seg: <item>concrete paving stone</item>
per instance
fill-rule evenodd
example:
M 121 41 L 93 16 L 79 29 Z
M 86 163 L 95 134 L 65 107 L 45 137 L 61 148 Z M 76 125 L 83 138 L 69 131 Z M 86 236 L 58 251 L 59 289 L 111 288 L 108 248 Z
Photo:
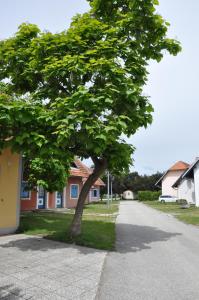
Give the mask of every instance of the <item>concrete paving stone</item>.
M 41 282 L 40 286 L 39 287 L 46 293 L 50 292 L 57 293 L 58 290 L 64 288 L 68 286 L 64 286 L 62 283 L 55 281 L 49 282 L 47 279 L 45 282 Z
M 54 280 L 58 281 L 60 280 L 58 279 L 66 274 L 60 270 L 56 270 L 56 269 L 50 272 L 46 273 L 46 277 L 52 280 Z
M 0 285 L 1 287 L 1 282 L 2 280 L 9 279 L 10 278 L 8 274 L 7 276 L 5 273 L 0 272 Z
M 43 290 L 37 287 L 30 287 L 32 288 L 22 290 L 19 295 L 20 297 L 20 299 L 25 299 L 23 300 L 35 298 L 40 299 L 40 297 L 47 297 L 49 294 L 49 292 L 47 293 Z M 52 296 L 52 293 L 51 294 Z
M 74 297 L 78 297 L 86 290 L 83 290 L 77 287 L 73 286 L 67 286 L 69 287 L 64 287 L 60 289 L 56 290 L 56 294 L 59 296 L 63 297 L 68 300 L 69 299 L 73 299 Z
M 7 257 L 5 256 L 0 252 L 0 256 L 1 255 L 5 257 L 4 260 L 4 262 L 0 263 L 0 271 L 3 271 L 4 270 L 8 267 L 12 267 L 14 265 L 12 264 L 8 261 L 9 262 L 6 261 Z
M 30 287 L 30 283 L 18 279 L 10 275 L 11 276 L 6 276 L 5 278 L 0 281 L 0 288 L 4 288 L 6 286 L 8 290 L 8 288 L 9 286 L 9 289 L 16 288 L 14 287 L 26 288 Z
M 44 290 L 53 291 L 57 289 L 59 287 L 61 287 L 61 284 L 60 284 L 55 281 L 49 279 L 45 276 L 37 275 L 38 276 L 33 275 L 33 276 L 28 277 L 24 280 L 27 282 L 31 282 L 32 286 L 36 286 L 39 287 Z
M 42 300 L 65 300 L 63 299 L 67 300 L 67 299 L 56 294 L 47 294 L 41 298 L 34 297 L 30 299 L 33 300 L 31 299 L 39 300 L 37 299 Z
M 22 291 L 22 289 L 18 286 L 10 284 L 6 284 L 8 285 L 4 285 L 1 290 L 1 287 L 0 290 L 0 299 L 4 298 L 2 297 L 7 297 L 11 295 L 15 295 L 16 297 L 20 297 L 19 296 Z
M 74 300 L 95 300 L 96 292 L 96 290 L 90 290 L 88 291 L 87 291 L 83 293 L 78 297 L 74 298 Z M 105 298 L 104 300 L 106 300 Z
M 88 276 L 95 276 L 94 272 L 97 268 L 93 268 L 92 272 L 89 271 L 89 267 L 96 263 L 101 266 L 107 252 L 96 252 L 96 250 L 72 245 L 66 245 L 63 243 L 45 240 L 38 238 L 20 235 L 20 237 L 13 236 L 8 238 L 0 238 L 0 287 L 4 287 L 4 296 L 8 297 L 11 292 L 13 299 L 24 299 L 22 300 L 35 299 L 39 300 L 42 299 L 79 299 L 81 294 L 88 293 L 88 300 L 92 299 L 90 295 L 96 292 L 95 288 L 99 280 L 100 276 L 96 277 L 97 283 L 91 277 L 87 280 Z M 7 270 L 6 274 L 1 270 Z M 79 281 L 79 285 L 75 283 Z
M 6 289 L 1 289 L 0 287 L 0 299 L 3 299 L 1 298 L 11 295 L 9 294 L 13 294 L 11 292 Z
M 101 270 L 103 264 L 103 260 L 101 260 L 102 262 L 97 264 L 94 262 L 93 262 L 86 267 L 84 268 L 88 269 L 87 268 L 92 271 L 96 271 L 97 272 Z
M 52 270 L 54 269 L 48 266 L 49 265 L 45 265 L 41 264 L 43 265 L 36 265 L 31 268 L 31 271 L 37 274 L 46 273 L 54 271 Z
M 22 270 L 24 271 L 17 272 L 11 275 L 14 277 L 20 280 L 26 279 L 27 277 L 31 277 L 32 276 L 32 272 L 30 271 Z
M 72 266 L 73 264 L 73 262 L 66 264 L 61 265 L 63 266 L 57 266 L 59 267 L 55 266 L 56 269 L 61 271 L 67 274 L 72 272 L 72 270 L 74 270 Z
M 2 300 L 18 300 L 21 299 L 17 296 L 13 294 L 10 294 L 10 295 L 0 298 Z
M 47 266 L 50 267 L 48 268 L 62 270 L 63 272 L 64 266 L 61 261 L 57 262 L 53 262 L 55 263 L 49 262 L 47 263 L 42 265 Z M 58 258 L 61 260 L 63 260 L 61 258 L 63 257 Z M 49 259 L 47 260 L 49 261 Z
M 67 274 L 69 275 L 65 275 L 61 277 L 59 277 L 59 281 L 61 285 L 62 284 L 64 286 L 70 286 L 70 285 L 75 283 L 76 282 L 77 282 L 82 279 L 82 277 L 73 275 L 74 274 Z
M 73 286 L 76 286 L 82 289 L 87 290 L 93 289 L 97 286 L 97 282 L 87 278 L 79 280 L 73 284 L 75 285 Z
M 90 277 L 96 273 L 93 271 L 88 270 L 90 269 L 80 269 L 79 271 L 77 270 L 72 273 L 75 275 L 77 275 L 83 278 Z
M 33 300 L 65 300 L 63 299 L 67 300 L 69 300 L 63 297 L 57 296 L 59 295 L 54 294 L 50 293 L 52 294 L 47 294 L 43 295 L 43 294 L 37 296 L 33 296 L 30 298 L 28 299 Z
M 36 275 L 34 274 L 33 276 L 33 274 L 30 276 L 25 278 L 24 281 L 25 282 L 28 284 L 29 283 L 31 283 L 32 286 L 37 286 L 39 287 L 42 282 L 46 281 L 46 276 L 42 276 L 41 274 Z
M 98 282 L 100 280 L 102 271 L 102 269 L 100 273 L 99 271 L 97 274 L 97 272 L 93 274 L 90 274 L 87 278 L 92 280 L 96 282 Z

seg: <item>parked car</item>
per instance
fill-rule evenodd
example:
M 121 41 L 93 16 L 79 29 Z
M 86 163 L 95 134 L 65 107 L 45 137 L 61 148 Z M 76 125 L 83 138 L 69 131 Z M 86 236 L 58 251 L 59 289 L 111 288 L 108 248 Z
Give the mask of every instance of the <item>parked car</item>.
M 179 199 L 178 198 L 170 195 L 162 195 L 159 197 L 159 201 L 163 203 L 168 202 L 175 202 Z

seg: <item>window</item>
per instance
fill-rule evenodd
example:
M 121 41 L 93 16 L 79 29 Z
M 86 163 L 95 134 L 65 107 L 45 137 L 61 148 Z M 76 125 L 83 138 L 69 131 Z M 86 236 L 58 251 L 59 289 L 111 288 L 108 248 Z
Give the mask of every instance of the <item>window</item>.
M 38 198 L 44 198 L 45 194 L 45 191 L 43 187 L 41 186 L 39 186 L 38 191 Z
M 73 162 L 71 164 L 71 168 L 76 169 L 77 169 L 77 165 Z
M 76 199 L 78 198 L 79 190 L 78 192 L 79 187 L 78 184 L 71 184 L 70 187 L 70 194 L 71 198 Z
M 28 185 L 26 181 L 22 181 L 21 184 L 21 188 L 20 197 L 23 199 L 29 199 L 30 197 L 30 191 L 28 189 Z
M 27 171 L 28 173 L 28 165 L 27 161 L 24 156 L 22 159 L 22 168 L 21 181 L 20 198 L 23 199 L 30 199 L 30 191 L 28 189 L 28 181 L 27 183 L 28 176 Z
M 56 192 L 56 197 L 60 199 L 63 197 L 63 193 L 61 192 Z
M 98 190 L 97 189 L 93 189 L 92 192 L 92 197 L 94 198 L 98 197 Z

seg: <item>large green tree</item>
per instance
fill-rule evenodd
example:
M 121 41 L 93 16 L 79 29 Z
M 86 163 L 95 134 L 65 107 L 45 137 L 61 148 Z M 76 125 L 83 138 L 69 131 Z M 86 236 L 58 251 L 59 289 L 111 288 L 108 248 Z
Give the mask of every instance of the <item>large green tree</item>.
M 81 191 L 71 229 L 72 236 L 80 234 L 81 230 L 81 219 L 85 200 L 90 188 L 96 180 L 107 168 L 116 174 L 128 168 L 134 148 L 123 140 L 121 136 L 135 134 L 138 128 L 145 127 L 152 122 L 152 107 L 147 97 L 143 95 L 143 88 L 147 80 L 147 68 L 149 60 L 155 60 L 159 62 L 162 58 L 165 50 L 174 55 L 181 50 L 178 42 L 167 37 L 167 29 L 169 25 L 156 11 L 157 0 L 89 0 L 91 7 L 90 12 L 74 17 L 69 29 L 59 33 L 41 32 L 36 25 L 24 23 L 19 28 L 17 33 L 12 37 L 0 42 L 0 80 L 6 82 L 8 94 L 2 93 L 0 97 L 0 148 L 10 147 L 15 151 L 23 153 L 30 162 L 30 184 L 43 184 L 47 190 L 62 189 L 70 164 L 75 155 L 84 158 L 90 157 L 93 161 L 95 167 Z

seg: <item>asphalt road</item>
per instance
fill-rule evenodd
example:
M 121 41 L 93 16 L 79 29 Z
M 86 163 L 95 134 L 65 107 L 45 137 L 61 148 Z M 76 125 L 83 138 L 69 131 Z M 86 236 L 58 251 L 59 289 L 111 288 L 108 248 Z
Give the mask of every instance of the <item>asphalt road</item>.
M 108 253 L 104 266 L 100 284 L 96 298 L 98 300 L 107 300 L 112 299 L 117 300 L 175 300 L 199 300 L 199 228 L 191 225 L 187 225 L 177 220 L 171 216 L 148 207 L 141 203 L 127 201 L 121 203 L 120 208 L 119 215 L 117 219 L 117 252 Z

